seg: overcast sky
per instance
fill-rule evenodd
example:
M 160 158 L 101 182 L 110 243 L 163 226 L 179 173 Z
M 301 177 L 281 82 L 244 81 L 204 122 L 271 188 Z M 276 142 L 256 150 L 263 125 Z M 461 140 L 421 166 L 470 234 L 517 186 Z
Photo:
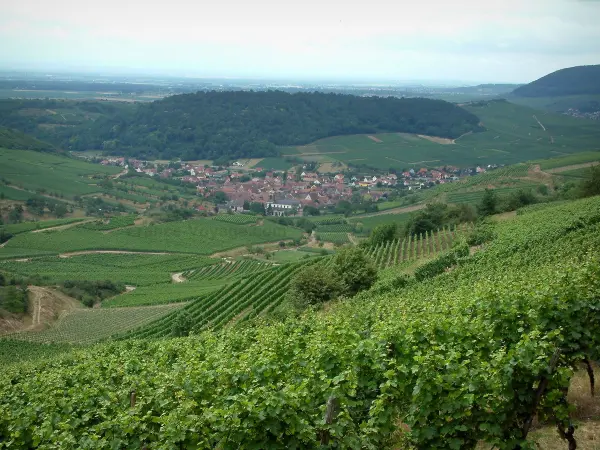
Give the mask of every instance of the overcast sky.
M 600 1 L 588 0 L 364 0 L 160 0 L 2 0 L 0 8 L 0 69 L 128 71 L 175 75 L 289 78 L 337 78 L 374 80 L 460 80 L 478 82 L 529 82 L 557 69 L 578 65 L 600 64 Z

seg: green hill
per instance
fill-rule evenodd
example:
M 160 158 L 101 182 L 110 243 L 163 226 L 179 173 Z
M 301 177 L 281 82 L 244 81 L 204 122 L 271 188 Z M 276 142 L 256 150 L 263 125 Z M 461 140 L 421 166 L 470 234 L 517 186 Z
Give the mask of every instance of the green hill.
M 56 151 L 53 145 L 41 141 L 21 132 L 8 128 L 0 126 L 0 148 L 45 151 Z
M 522 97 L 553 97 L 573 95 L 595 95 L 600 94 L 600 65 L 591 65 L 587 66 L 580 66 L 562 69 L 547 75 L 537 80 L 516 89 L 512 92 L 517 96 Z
M 562 115 L 542 112 L 504 100 L 489 100 L 463 104 L 463 108 L 479 118 L 486 131 L 466 134 L 454 140 L 433 139 L 429 137 L 402 133 L 369 134 L 329 137 L 304 146 L 285 147 L 282 151 L 284 155 L 310 161 L 324 162 L 338 161 L 355 166 L 364 165 L 381 169 L 393 168 L 398 169 L 418 167 L 440 167 L 446 165 L 465 167 L 492 164 L 510 164 L 592 150 L 600 150 L 600 128 L 595 121 L 578 119 Z
M 36 135 L 49 135 L 54 143 L 70 150 L 100 149 L 113 153 L 169 159 L 177 156 L 187 160 L 204 159 L 215 159 L 222 156 L 234 158 L 278 155 L 278 146 L 306 144 L 328 136 L 396 131 L 454 138 L 466 132 L 479 130 L 477 117 L 453 104 L 438 100 L 413 98 L 407 99 L 356 96 L 339 94 L 303 93 L 291 94 L 279 91 L 257 92 L 242 92 L 202 92 L 173 96 L 153 103 L 115 107 L 109 112 L 106 105 L 99 105 L 100 111 L 91 113 L 91 102 L 85 103 L 85 108 L 66 102 L 55 102 L 54 110 L 40 103 L 29 107 L 26 101 L 13 101 L 7 105 L 0 101 L 0 110 L 7 110 L 0 122 Z M 53 121 L 44 129 L 36 128 L 37 114 Z M 60 108 L 66 104 L 77 111 L 63 115 Z

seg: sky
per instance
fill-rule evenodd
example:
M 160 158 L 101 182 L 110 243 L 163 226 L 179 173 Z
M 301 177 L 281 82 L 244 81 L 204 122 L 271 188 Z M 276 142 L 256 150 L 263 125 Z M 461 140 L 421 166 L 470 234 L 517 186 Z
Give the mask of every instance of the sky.
M 0 70 L 85 71 L 203 77 L 235 77 L 391 81 L 415 80 L 514 83 L 529 82 L 558 69 L 579 65 L 600 64 L 600 0 L 360 0 L 51 0 L 2 0 L 0 19 Z

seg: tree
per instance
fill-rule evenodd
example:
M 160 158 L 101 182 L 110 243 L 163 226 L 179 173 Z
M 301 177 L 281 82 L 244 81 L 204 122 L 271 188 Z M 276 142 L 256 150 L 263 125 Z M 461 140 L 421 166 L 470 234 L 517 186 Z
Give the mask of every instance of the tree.
M 596 165 L 590 168 L 590 177 L 582 183 L 582 187 L 581 188 L 583 196 L 589 196 L 600 195 L 600 165 Z
M 17 205 L 13 207 L 9 213 L 8 218 L 9 223 L 17 223 L 21 222 L 23 214 L 23 208 L 21 205 Z
M 305 206 L 303 209 L 303 215 L 306 216 L 316 216 L 320 215 L 320 212 L 318 208 L 311 206 Z
M 496 213 L 497 203 L 498 202 L 496 194 L 493 190 L 489 189 L 485 189 L 483 197 L 479 204 L 477 206 L 478 213 L 482 216 L 487 216 L 492 215 Z
M 341 250 L 335 255 L 333 265 L 333 271 L 338 274 L 341 280 L 342 290 L 345 295 L 352 296 L 364 289 L 368 289 L 377 279 L 377 270 L 371 259 L 358 247 L 349 247 Z
M 57 204 L 54 210 L 54 213 L 56 217 L 60 218 L 64 217 L 67 213 L 67 207 L 65 204 L 59 203 L 61 204 Z
M 287 296 L 288 298 L 297 308 L 302 309 L 310 305 L 318 305 L 335 298 L 341 291 L 341 282 L 335 271 L 328 267 L 324 267 L 316 263 L 302 269 L 292 278 Z
M 374 228 L 371 233 L 370 240 L 371 245 L 376 245 L 392 241 L 397 237 L 398 232 L 398 228 L 397 223 L 387 223 L 379 225 Z
M 219 204 L 220 203 L 225 203 L 228 199 L 227 195 L 224 192 L 220 191 L 216 191 L 213 196 L 215 203 Z

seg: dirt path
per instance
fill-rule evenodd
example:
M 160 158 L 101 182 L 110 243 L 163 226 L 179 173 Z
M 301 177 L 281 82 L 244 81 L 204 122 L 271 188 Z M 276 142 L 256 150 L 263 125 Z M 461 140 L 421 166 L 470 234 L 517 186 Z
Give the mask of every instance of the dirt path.
M 172 252 L 150 252 L 132 251 L 110 250 L 90 250 L 86 251 L 82 251 L 68 252 L 57 255 L 62 258 L 67 258 L 73 256 L 92 254 L 132 254 L 155 255 L 161 255 L 176 254 Z
M 113 179 L 117 179 L 124 175 L 126 175 L 128 173 L 128 169 L 124 169 L 123 171 L 117 174 L 112 177 Z
M 370 135 L 369 135 L 366 137 L 377 143 L 381 143 L 383 141 L 378 138 L 374 136 Z
M 546 170 L 545 172 L 548 173 L 559 173 L 572 170 L 591 167 L 600 164 L 599 160 L 593 162 L 583 163 L 560 167 Z
M 95 221 L 97 219 L 89 219 L 87 220 L 81 221 L 68 224 L 55 226 L 42 229 L 32 230 L 31 233 L 36 233 L 48 231 L 64 230 L 67 229 L 72 228 L 79 225 Z
M 420 210 L 425 208 L 427 204 L 420 204 L 416 205 L 412 205 L 407 207 L 392 208 L 384 211 L 357 216 L 351 216 L 350 219 L 357 219 L 370 217 L 388 214 L 398 214 L 411 212 Z
M 186 278 L 183 277 L 183 272 L 179 273 L 173 273 L 171 276 L 173 283 L 181 283 L 186 281 Z
M 351 233 L 347 233 L 348 238 L 353 245 L 358 245 L 358 241 L 355 236 Z
M 52 323 L 58 320 L 68 312 L 82 307 L 80 303 L 76 299 L 72 298 L 57 290 L 47 287 L 28 285 L 29 309 L 29 315 L 22 318 L 15 317 L 9 321 L 0 321 L 0 334 L 28 330 L 38 330 L 44 328 L 45 325 Z

